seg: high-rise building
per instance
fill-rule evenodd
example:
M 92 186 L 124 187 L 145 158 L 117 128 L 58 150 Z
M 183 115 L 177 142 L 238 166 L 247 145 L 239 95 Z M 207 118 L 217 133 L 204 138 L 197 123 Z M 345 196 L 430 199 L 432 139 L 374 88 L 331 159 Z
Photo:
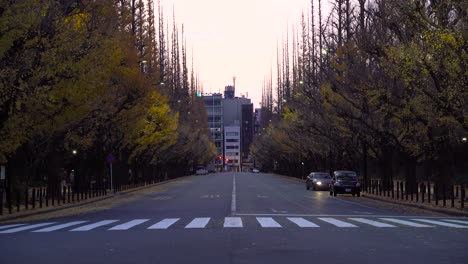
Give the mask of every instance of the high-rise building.
M 222 158 L 224 155 L 223 151 L 224 146 L 223 133 L 224 124 L 223 109 L 223 101 L 222 94 L 218 93 L 203 95 L 204 100 L 207 113 L 208 121 L 208 125 L 212 139 L 218 151 L 218 157 L 221 157 L 221 159 L 217 158 L 213 163 L 214 167 L 219 171 L 221 171 L 223 167 L 223 162 Z
M 218 150 L 218 158 L 212 163 L 217 170 L 238 170 L 242 169 L 242 161 L 248 161 L 248 156 L 250 145 L 253 140 L 253 128 L 254 124 L 253 117 L 253 105 L 250 99 L 243 96 L 239 97 L 235 97 L 235 90 L 234 86 L 225 86 L 224 99 L 220 93 L 203 95 L 208 117 L 208 125 L 210 129 L 212 138 Z

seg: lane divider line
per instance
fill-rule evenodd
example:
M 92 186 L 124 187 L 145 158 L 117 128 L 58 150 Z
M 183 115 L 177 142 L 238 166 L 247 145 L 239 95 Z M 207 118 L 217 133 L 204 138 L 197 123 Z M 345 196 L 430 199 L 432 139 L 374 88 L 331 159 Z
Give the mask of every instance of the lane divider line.
M 233 186 L 232 193 L 231 210 L 231 214 L 235 214 L 236 212 L 236 181 L 235 174 L 233 174 Z

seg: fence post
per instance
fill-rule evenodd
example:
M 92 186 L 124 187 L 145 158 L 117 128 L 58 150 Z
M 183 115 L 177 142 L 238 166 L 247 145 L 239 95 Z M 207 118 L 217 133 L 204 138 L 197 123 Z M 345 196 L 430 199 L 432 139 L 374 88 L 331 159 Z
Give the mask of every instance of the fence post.
M 442 184 L 443 194 L 443 198 L 442 196 L 443 201 L 443 205 L 445 208 L 446 204 L 446 191 L 445 184 Z
M 46 193 L 46 207 L 48 207 L 49 201 L 49 189 L 47 186 L 45 191 Z
M 459 196 L 459 187 L 457 184 L 456 189 L 456 198 L 460 197 Z
M 54 206 L 55 204 L 55 190 L 51 189 L 53 190 L 49 190 L 51 195 L 51 205 Z
M 393 200 L 395 198 L 394 187 L 394 180 L 392 180 L 391 183 L 391 196 Z
M 436 183 L 434 183 L 434 193 L 435 205 L 438 206 L 439 197 L 438 193 L 439 193 L 440 186 Z
M 66 186 L 63 186 L 62 197 L 63 204 L 67 203 L 66 202 L 66 189 L 67 191 Z
M 28 187 L 26 187 L 25 190 L 25 209 L 28 210 L 29 208 L 29 198 Z
M 57 198 L 56 196 L 57 200 L 57 205 L 60 206 L 61 198 L 62 189 L 59 187 L 58 186 Z
M 18 190 L 16 190 L 16 198 L 17 212 L 21 211 L 20 210 L 20 191 Z
M 67 198 L 67 202 L 70 203 L 71 201 L 71 187 L 69 184 L 67 188 L 68 193 Z
M 39 190 L 39 205 L 41 209 L 43 206 L 43 190 L 41 187 Z
M 451 203 L 451 207 L 454 208 L 455 206 L 454 191 L 454 185 L 452 184 L 450 188 L 450 193 Z
M 398 180 L 397 182 L 397 199 L 401 198 L 400 197 L 400 186 Z
M 465 189 L 463 184 L 462 183 L 460 189 L 461 187 L 461 209 L 464 209 L 465 191 Z
M 419 185 L 416 180 L 415 187 L 416 199 L 416 203 L 420 202 L 419 201 Z
M 404 200 L 408 201 L 409 194 L 408 191 L 408 183 L 406 180 L 404 183 L 405 197 L 406 199 Z
M 36 201 L 36 189 L 33 189 L 32 192 L 32 209 L 35 209 Z
M 423 181 L 421 184 L 421 197 L 422 203 L 424 203 L 425 195 L 425 185 Z
M 427 199 L 428 197 L 427 201 L 428 199 L 428 204 L 431 204 L 431 185 L 429 181 L 428 183 L 427 194 L 428 194 Z
M 412 181 L 409 185 L 410 193 L 410 197 L 411 201 L 413 201 L 414 195 L 414 184 Z

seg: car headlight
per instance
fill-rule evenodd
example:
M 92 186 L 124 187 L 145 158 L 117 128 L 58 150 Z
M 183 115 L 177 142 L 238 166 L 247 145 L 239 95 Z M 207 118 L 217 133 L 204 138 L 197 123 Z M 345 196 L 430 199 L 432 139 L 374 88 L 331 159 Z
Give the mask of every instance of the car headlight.
M 358 183 L 360 182 L 356 183 L 356 187 L 360 187 L 360 183 Z
M 317 181 L 316 184 L 318 185 L 322 185 L 322 182 L 321 181 Z

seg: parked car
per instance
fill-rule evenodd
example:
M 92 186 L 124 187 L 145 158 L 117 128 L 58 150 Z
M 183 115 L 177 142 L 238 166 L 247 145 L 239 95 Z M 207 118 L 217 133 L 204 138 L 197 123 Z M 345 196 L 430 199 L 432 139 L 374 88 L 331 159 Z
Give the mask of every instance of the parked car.
M 198 167 L 196 170 L 196 175 L 204 175 L 208 174 L 208 170 L 204 167 Z
M 335 171 L 333 174 L 332 182 L 330 186 L 330 195 L 336 196 L 338 194 L 352 194 L 353 196 L 357 195 L 359 198 L 360 196 L 361 189 L 356 172 L 352 171 Z
M 260 172 L 259 169 L 255 168 L 253 168 L 252 171 L 252 173 L 259 173 Z
M 312 172 L 307 176 L 306 183 L 306 189 L 308 190 L 312 188 L 312 190 L 329 190 L 331 182 L 332 182 L 332 178 L 329 173 L 323 172 Z

